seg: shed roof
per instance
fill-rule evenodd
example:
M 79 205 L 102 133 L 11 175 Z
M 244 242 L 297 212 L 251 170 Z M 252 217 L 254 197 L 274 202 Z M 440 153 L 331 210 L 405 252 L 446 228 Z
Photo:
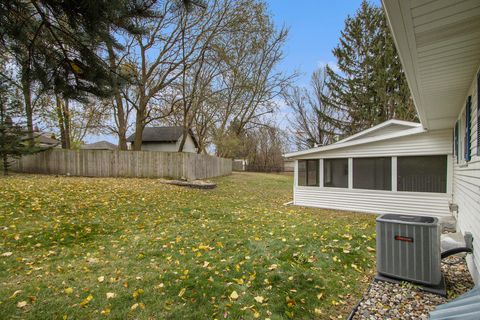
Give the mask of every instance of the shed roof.
M 117 149 L 117 145 L 114 144 L 107 141 L 99 141 L 89 144 L 85 144 L 81 146 L 81 149 L 85 149 L 104 150 L 115 150 Z
M 142 134 L 142 142 L 153 142 L 172 143 L 176 143 L 181 137 L 183 133 L 183 126 L 163 126 L 161 127 L 145 127 Z M 196 147 L 198 148 L 198 143 L 191 129 L 189 129 L 189 133 L 193 140 Z M 135 133 L 126 138 L 128 142 L 134 142 Z

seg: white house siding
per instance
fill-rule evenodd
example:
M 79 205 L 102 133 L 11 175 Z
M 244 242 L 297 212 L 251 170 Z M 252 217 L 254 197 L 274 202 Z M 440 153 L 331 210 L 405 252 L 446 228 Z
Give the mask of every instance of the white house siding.
M 294 199 L 296 205 L 308 206 L 333 209 L 381 214 L 385 214 L 389 213 L 396 214 L 423 215 L 432 216 L 449 216 L 449 202 L 452 199 L 450 194 L 421 193 L 367 190 L 331 188 L 307 187 L 296 187 L 294 191 L 295 192 Z
M 180 137 L 178 141 L 176 143 L 174 142 L 169 143 L 157 142 L 143 142 L 141 147 L 142 151 L 152 151 L 173 152 L 177 152 L 179 148 L 182 137 Z M 190 135 L 188 135 L 184 145 L 183 152 L 187 152 L 194 153 L 196 152 L 196 148 L 193 140 Z
M 452 154 L 452 130 L 443 130 L 433 131 L 397 138 L 379 141 L 370 143 L 324 151 L 320 153 L 309 154 L 297 158 L 308 159 L 326 158 L 349 157 L 372 157 L 395 156 L 418 155 L 435 155 Z
M 467 164 L 462 160 L 463 156 L 458 161 L 454 158 L 453 179 L 453 202 L 458 205 L 458 209 L 457 218 L 458 222 L 457 226 L 463 233 L 470 232 L 473 234 L 474 253 L 473 258 L 469 258 L 469 267 L 476 283 L 480 280 L 479 274 L 480 264 L 480 158 L 477 154 L 477 100 L 477 82 L 475 78 L 467 94 L 472 95 L 471 132 L 471 160 Z M 460 131 L 460 136 L 463 135 L 464 125 Z M 459 153 L 463 153 L 463 143 L 461 148 Z M 464 109 L 459 115 L 464 115 Z

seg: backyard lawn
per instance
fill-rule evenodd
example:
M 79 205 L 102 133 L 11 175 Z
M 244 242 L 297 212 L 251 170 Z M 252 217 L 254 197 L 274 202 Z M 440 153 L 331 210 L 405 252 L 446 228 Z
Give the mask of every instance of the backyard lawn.
M 292 176 L 245 173 L 214 179 L 219 184 L 215 190 L 196 190 L 162 184 L 153 179 L 84 178 L 20 175 L 0 179 L 0 318 L 55 319 L 115 318 L 156 319 L 279 319 L 344 318 L 360 297 L 374 271 L 375 216 L 282 205 L 292 197 Z

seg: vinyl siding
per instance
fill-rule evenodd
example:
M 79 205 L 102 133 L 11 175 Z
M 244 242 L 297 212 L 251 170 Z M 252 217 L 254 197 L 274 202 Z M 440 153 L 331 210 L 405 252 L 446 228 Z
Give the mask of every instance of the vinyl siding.
M 452 129 L 443 130 L 431 131 L 403 137 L 385 140 L 364 144 L 309 154 L 301 157 L 303 159 L 329 158 L 350 157 L 365 157 L 388 156 L 424 155 L 431 155 L 452 154 Z
M 480 174 L 480 158 L 477 154 L 477 105 L 478 101 L 477 94 L 477 81 L 475 77 L 467 94 L 472 96 L 471 129 L 470 141 L 471 143 L 471 160 L 467 163 L 463 160 L 463 156 L 458 161 L 454 160 L 453 175 L 453 202 L 458 205 L 458 211 L 457 215 L 458 227 L 463 233 L 470 232 L 473 234 L 474 244 L 474 253 L 473 258 L 470 258 L 469 265 L 472 274 L 477 283 L 479 280 L 478 269 L 480 269 Z M 459 136 L 463 137 L 465 128 L 462 125 Z M 460 117 L 464 116 L 464 110 L 463 108 L 459 116 Z M 463 149 L 460 149 L 460 156 L 463 154 Z M 461 123 L 464 124 L 464 118 Z
M 302 157 L 302 159 L 354 158 L 363 157 L 393 157 L 392 174 L 392 186 L 396 188 L 396 157 L 411 155 L 448 155 L 447 170 L 447 193 L 402 192 L 392 191 L 351 189 L 343 188 L 311 187 L 300 187 L 295 184 L 294 189 L 294 204 L 298 205 L 381 214 L 388 213 L 440 216 L 450 216 L 449 204 L 451 200 L 452 162 L 452 130 L 438 130 L 392 139 L 384 140 L 343 148 L 330 150 Z
M 360 212 L 380 214 L 385 214 L 389 213 L 398 214 L 436 216 L 450 216 L 448 204 L 452 197 L 448 194 L 423 193 L 384 191 L 342 189 L 306 187 L 296 187 L 294 199 L 296 205 Z

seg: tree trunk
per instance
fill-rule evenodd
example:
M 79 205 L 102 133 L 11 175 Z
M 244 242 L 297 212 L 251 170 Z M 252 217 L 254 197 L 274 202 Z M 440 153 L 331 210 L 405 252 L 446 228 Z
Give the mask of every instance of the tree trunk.
M 183 129 L 182 139 L 179 146 L 178 151 L 179 152 L 183 152 L 184 146 L 187 138 L 189 134 L 189 130 L 185 127 Z
M 2 159 L 3 165 L 3 175 L 6 176 L 8 175 L 8 157 L 6 153 L 4 153 L 2 158 L 4 159 Z
M 24 103 L 27 126 L 28 145 L 33 148 L 34 144 L 33 111 L 31 96 L 31 84 L 29 74 L 28 66 L 24 63 L 22 66 L 21 80 L 22 84 L 22 91 L 24 99 Z
M 116 108 L 116 114 L 115 112 L 118 127 L 117 130 L 118 140 L 118 144 L 119 150 L 127 150 L 126 131 L 127 133 L 127 120 L 125 117 L 125 111 L 121 94 L 119 86 L 117 81 L 114 77 L 112 88 L 113 87 L 114 98 L 115 102 L 114 108 Z M 109 55 L 109 62 L 111 70 L 117 70 L 117 63 L 114 50 L 111 44 L 107 44 L 107 48 Z
M 142 138 L 144 126 L 143 119 L 144 118 L 143 113 L 141 110 L 137 110 L 137 113 L 135 123 L 135 133 L 133 145 L 133 150 L 138 151 L 142 150 L 141 149 L 142 143 Z
M 58 122 L 58 124 L 60 131 L 61 144 L 63 149 L 71 149 L 71 133 L 70 116 L 69 111 L 68 100 L 62 100 L 62 98 L 57 95 L 56 98 L 56 107 Z

